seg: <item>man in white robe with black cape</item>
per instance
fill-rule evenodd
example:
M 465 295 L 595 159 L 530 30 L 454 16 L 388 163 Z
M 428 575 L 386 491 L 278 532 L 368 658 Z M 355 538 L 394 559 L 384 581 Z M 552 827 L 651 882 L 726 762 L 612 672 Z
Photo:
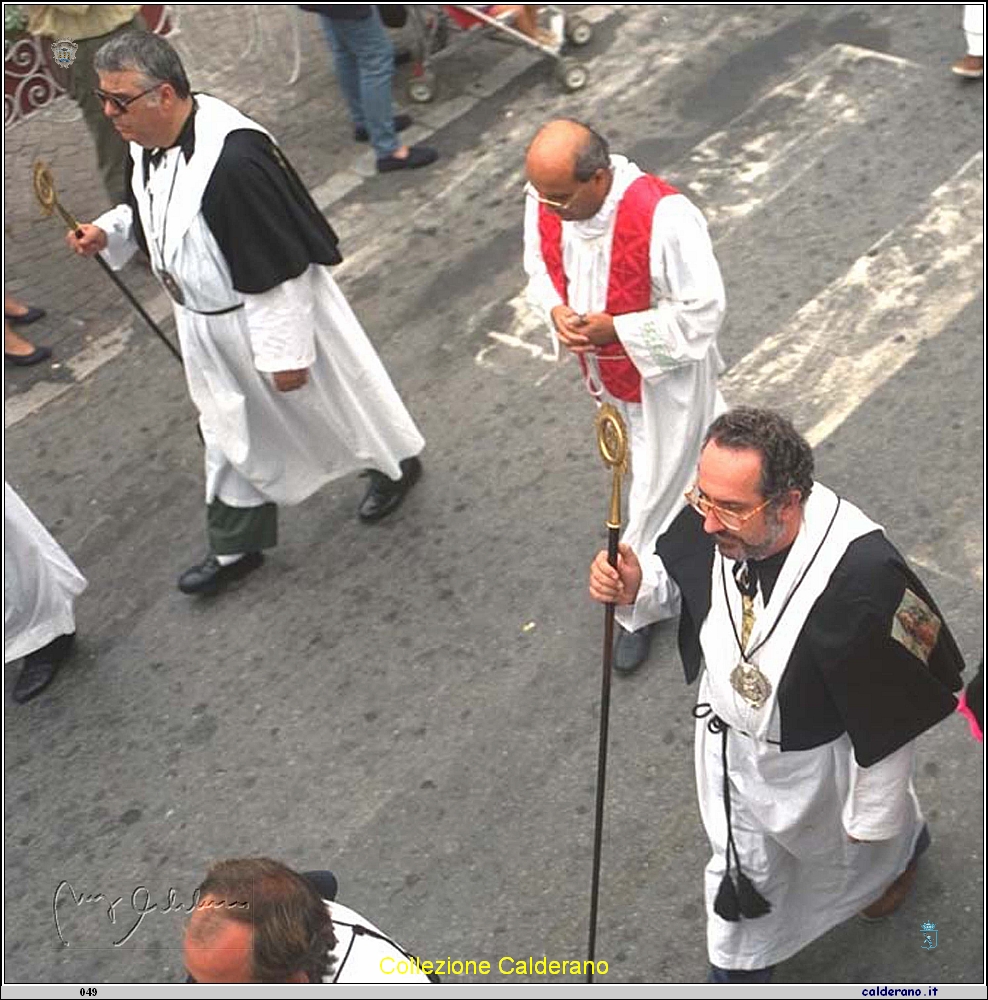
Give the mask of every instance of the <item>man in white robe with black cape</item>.
M 814 480 L 812 449 L 784 417 L 767 410 L 740 408 L 720 416 L 708 429 L 689 503 L 657 542 L 654 555 L 640 562 L 629 547 L 621 546 L 616 572 L 601 553 L 591 567 L 590 593 L 597 601 L 614 602 L 630 627 L 651 619 L 671 577 L 683 595 L 678 639 L 688 682 L 702 674 L 696 708 L 695 765 L 700 811 L 714 853 L 706 869 L 707 938 L 712 982 L 768 982 L 774 966 L 855 913 L 877 920 L 899 907 L 916 877 L 917 861 L 931 840 L 912 786 L 915 738 L 954 711 L 964 661 L 931 596 L 876 524 L 851 504 Z
M 114 38 L 98 51 L 95 62 L 105 112 L 130 146 L 129 200 L 67 237 L 70 247 L 87 256 L 101 251 L 113 268 L 122 267 L 138 247 L 149 256 L 152 269 L 172 299 L 187 380 L 205 446 L 208 555 L 180 577 L 179 588 L 185 593 L 209 593 L 260 565 L 263 550 L 277 544 L 277 504 L 298 504 L 330 480 L 365 469 L 371 484 L 358 512 L 363 521 L 376 521 L 392 512 L 419 477 L 424 441 L 327 267 L 341 262 L 335 235 L 268 132 L 224 102 L 191 92 L 180 58 L 164 39 L 149 33 L 133 32 Z

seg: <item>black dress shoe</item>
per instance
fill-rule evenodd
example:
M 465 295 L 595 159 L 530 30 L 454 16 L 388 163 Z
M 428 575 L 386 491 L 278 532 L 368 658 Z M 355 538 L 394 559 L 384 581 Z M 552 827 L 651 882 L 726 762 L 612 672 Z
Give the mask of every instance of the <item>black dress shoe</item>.
M 26 313 L 19 315 L 5 312 L 5 319 L 12 324 L 17 325 L 28 325 L 42 318 L 46 315 L 46 311 L 41 308 L 29 306 Z
M 246 575 L 261 565 L 265 556 L 260 552 L 252 552 L 246 554 L 235 562 L 225 566 L 221 565 L 215 554 L 209 553 L 202 562 L 189 568 L 179 578 L 178 587 L 181 592 L 188 594 L 215 594 L 228 583 Z
M 359 518 L 365 522 L 378 521 L 393 512 L 401 503 L 406 495 L 419 479 L 422 471 L 422 465 L 418 456 L 400 461 L 400 465 L 403 474 L 401 479 L 393 480 L 377 470 L 369 470 L 366 474 L 370 479 L 370 485 L 358 509 Z
M 18 355 L 5 351 L 5 363 L 14 366 L 32 366 L 48 359 L 52 356 L 52 348 L 45 346 L 36 347 L 31 354 L 25 355 Z
M 403 158 L 392 156 L 377 159 L 377 169 L 379 173 L 391 172 L 406 169 L 415 169 L 429 165 L 437 160 L 439 155 L 433 147 L 419 145 L 410 146 L 408 155 Z
M 400 113 L 394 116 L 393 125 L 395 132 L 401 132 L 411 126 L 413 120 L 409 114 Z M 354 139 L 358 142 L 369 142 L 369 132 L 365 127 L 361 126 L 354 129 Z
M 42 692 L 53 680 L 61 664 L 70 654 L 74 645 L 75 633 L 59 636 L 45 646 L 26 656 L 12 693 L 15 702 L 22 704 L 30 700 Z

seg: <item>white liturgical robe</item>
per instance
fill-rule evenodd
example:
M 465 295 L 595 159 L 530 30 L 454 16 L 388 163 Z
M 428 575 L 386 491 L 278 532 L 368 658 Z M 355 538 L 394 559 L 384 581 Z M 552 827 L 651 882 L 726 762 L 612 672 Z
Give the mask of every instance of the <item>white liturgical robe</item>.
M 650 243 L 651 309 L 613 317 L 617 337 L 642 377 L 641 404 L 614 399 L 601 384 L 594 354 L 587 354 L 589 390 L 599 401 L 612 403 L 626 420 L 631 446 L 631 483 L 623 541 L 639 554 L 647 553 L 684 503 L 683 495 L 692 485 L 704 433 L 715 416 L 726 408 L 717 389 L 717 376 L 724 366 L 715 343 L 725 309 L 725 291 L 702 214 L 681 193 L 661 197 L 654 211 Z M 579 313 L 606 312 L 612 243 L 619 201 L 642 171 L 623 156 L 613 155 L 613 184 L 599 212 L 589 220 L 562 223 L 562 257 L 568 284 L 568 305 Z M 563 303 L 542 258 L 536 199 L 527 198 L 525 221 L 525 268 L 529 278 L 527 297 L 543 313 L 555 339 L 550 310 Z M 666 578 L 666 601 L 656 608 L 657 619 L 674 616 L 679 606 L 675 586 Z
M 779 697 L 793 650 L 850 545 L 880 529 L 867 515 L 817 482 L 805 505 L 802 525 L 765 605 L 760 588 L 754 597 L 754 623 L 745 649 L 747 658 L 772 686 L 765 703 L 755 708 L 732 685 L 732 674 L 740 659 L 742 599 L 732 573 L 733 562 L 715 553 L 709 579 L 710 608 L 699 632 L 704 665 L 697 702 L 710 712 L 696 722 L 695 769 L 700 810 L 713 853 L 705 872 L 708 950 L 711 963 L 723 969 L 755 970 L 781 962 L 836 925 L 875 902 L 909 863 L 924 824 L 912 783 L 915 743 L 913 739 L 868 767 L 859 765 L 849 733 L 808 749 L 781 749 L 783 726 Z M 724 797 L 723 734 L 708 728 L 714 714 L 727 725 L 727 760 L 732 829 L 741 869 L 771 906 L 770 913 L 729 922 L 716 913 L 713 905 L 726 870 L 727 832 Z M 655 600 L 655 565 L 661 560 L 655 554 L 648 560 L 638 602 Z M 823 653 L 839 659 L 841 636 L 830 636 L 833 647 Z
M 4 547 L 4 638 L 6 663 L 19 659 L 45 646 L 60 636 L 75 633 L 74 598 L 87 587 L 87 582 L 69 557 L 11 487 L 5 483 L 4 515 L 5 526 Z

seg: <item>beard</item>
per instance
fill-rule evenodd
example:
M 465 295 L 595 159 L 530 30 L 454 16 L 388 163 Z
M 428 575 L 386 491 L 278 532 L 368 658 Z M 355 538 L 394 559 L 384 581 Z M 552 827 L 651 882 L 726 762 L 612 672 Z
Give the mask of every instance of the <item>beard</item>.
M 730 532 L 717 533 L 713 537 L 719 552 L 724 558 L 736 561 L 752 560 L 756 561 L 769 557 L 778 548 L 778 544 L 785 531 L 785 526 L 777 511 L 771 508 L 766 511 L 764 535 L 757 541 L 746 541 L 741 537 Z

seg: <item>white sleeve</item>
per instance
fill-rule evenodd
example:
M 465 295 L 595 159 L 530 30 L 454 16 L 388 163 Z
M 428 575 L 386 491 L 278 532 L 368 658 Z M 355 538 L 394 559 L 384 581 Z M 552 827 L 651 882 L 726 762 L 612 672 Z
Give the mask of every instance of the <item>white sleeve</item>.
M 855 839 L 865 841 L 878 841 L 890 839 L 900 834 L 913 818 L 912 789 L 911 779 L 915 752 L 915 741 L 911 741 L 894 753 L 869 767 L 863 769 L 851 756 L 849 789 L 842 813 L 842 822 L 847 833 Z
M 702 360 L 716 340 L 726 306 L 724 286 L 702 214 L 683 195 L 669 195 L 660 200 L 654 213 L 650 249 L 653 308 L 646 311 L 615 316 L 614 323 L 618 338 L 644 378 L 656 378 L 671 369 Z
M 261 372 L 277 372 L 309 368 L 315 361 L 314 305 L 311 272 L 311 267 L 301 275 L 260 294 L 243 294 L 244 305 L 254 358 L 255 367 Z
M 526 289 L 526 298 L 533 307 L 541 311 L 545 320 L 554 331 L 550 314 L 552 309 L 559 305 L 564 304 L 551 279 L 542 256 L 540 238 L 538 228 L 538 203 L 534 198 L 526 197 L 524 228 L 524 267 L 529 280 Z
M 615 616 L 620 625 L 628 631 L 636 631 L 668 616 L 668 609 L 678 599 L 679 591 L 669 574 L 665 570 L 660 558 L 654 551 L 645 556 L 639 556 L 642 573 L 642 577 L 635 604 L 616 607 Z
M 120 204 L 95 219 L 92 224 L 104 230 L 107 236 L 107 247 L 100 254 L 113 270 L 119 270 L 127 264 L 138 248 L 133 235 L 133 219 L 131 206 L 125 204 Z

